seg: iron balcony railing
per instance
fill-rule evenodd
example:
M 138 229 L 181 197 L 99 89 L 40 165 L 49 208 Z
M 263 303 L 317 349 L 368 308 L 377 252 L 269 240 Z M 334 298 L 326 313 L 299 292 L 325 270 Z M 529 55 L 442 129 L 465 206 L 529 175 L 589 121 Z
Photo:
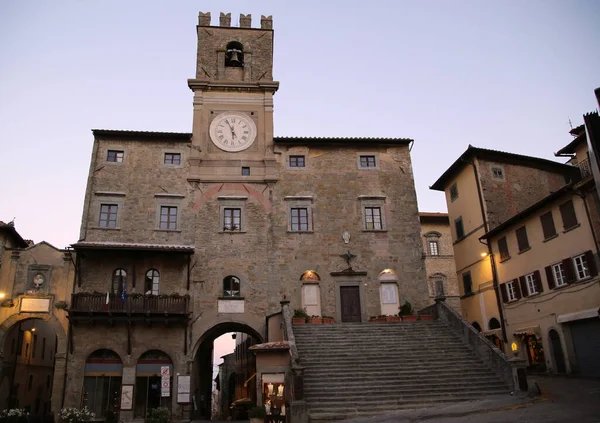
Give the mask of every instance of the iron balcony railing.
M 154 314 L 185 315 L 189 315 L 189 296 L 171 295 L 148 295 L 134 294 L 126 296 L 124 300 L 118 294 L 109 294 L 109 301 L 106 305 L 107 293 L 76 293 L 72 295 L 71 307 L 69 309 L 69 314 L 78 313 L 139 314 Z
M 575 165 L 580 169 L 581 177 L 585 178 L 592 175 L 590 166 L 589 161 L 588 159 L 585 159 Z

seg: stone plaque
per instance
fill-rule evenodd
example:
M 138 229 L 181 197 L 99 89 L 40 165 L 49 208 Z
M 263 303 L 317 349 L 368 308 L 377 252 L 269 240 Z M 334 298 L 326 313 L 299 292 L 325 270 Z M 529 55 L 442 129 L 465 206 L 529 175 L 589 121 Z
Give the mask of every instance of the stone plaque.
M 395 284 L 386 283 L 381 285 L 382 304 L 397 304 L 396 286 Z
M 50 298 L 22 298 L 21 303 L 20 312 L 33 312 L 48 313 L 50 310 Z
M 218 313 L 244 313 L 244 300 L 218 300 Z
M 185 404 L 190 403 L 190 388 L 191 382 L 190 383 L 191 376 L 178 376 L 177 387 L 177 402 Z
M 318 305 L 318 293 L 319 289 L 317 285 L 305 285 L 303 286 L 304 296 L 304 305 L 309 306 L 314 305 Z

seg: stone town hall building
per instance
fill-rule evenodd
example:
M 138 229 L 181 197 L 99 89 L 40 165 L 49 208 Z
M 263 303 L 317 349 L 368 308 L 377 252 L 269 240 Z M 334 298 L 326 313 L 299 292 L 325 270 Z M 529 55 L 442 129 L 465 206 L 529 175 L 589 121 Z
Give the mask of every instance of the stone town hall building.
M 192 133 L 174 133 L 103 129 L 93 129 L 94 140 L 79 242 L 74 243 L 73 295 L 67 298 L 68 336 L 58 336 L 58 351 L 66 352 L 66 368 L 55 372 L 53 404 L 76 407 L 93 403 L 107 409 L 118 400 L 132 403 L 120 404 L 122 421 L 145 417 L 147 409 L 161 404 L 169 406 L 177 417 L 194 410 L 197 416 L 205 416 L 210 408 L 212 341 L 223 333 L 239 331 L 248 333 L 261 342 L 266 342 L 266 316 L 281 310 L 280 301 L 288 299 L 292 308 L 305 307 L 310 315 L 330 315 L 340 322 L 361 322 L 376 314 L 397 314 L 399 305 L 407 300 L 418 310 L 430 303 L 422 258 L 422 244 L 408 138 L 315 138 L 274 136 L 274 98 L 280 84 L 273 79 L 273 33 L 271 17 L 261 17 L 260 28 L 252 28 L 249 15 L 240 17 L 240 27 L 232 27 L 230 15 L 221 14 L 219 26 L 211 26 L 211 15 L 200 13 L 197 29 L 198 43 L 196 76 L 187 83 L 193 94 Z M 190 375 L 188 395 L 179 396 L 174 378 Z M 167 386 L 163 387 L 162 367 L 168 367 Z M 120 386 L 133 391 L 122 397 Z

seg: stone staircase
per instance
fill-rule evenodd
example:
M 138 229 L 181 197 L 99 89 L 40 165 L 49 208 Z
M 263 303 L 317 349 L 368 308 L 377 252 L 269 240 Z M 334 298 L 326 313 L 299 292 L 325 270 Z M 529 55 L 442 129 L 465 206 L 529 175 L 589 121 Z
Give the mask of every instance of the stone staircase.
M 397 410 L 421 408 L 450 402 L 467 401 L 493 395 L 508 395 L 510 391 L 503 381 L 487 368 L 474 352 L 441 321 L 418 321 L 414 322 L 367 323 L 308 325 L 294 325 L 293 329 L 301 365 L 305 367 L 304 378 L 304 391 L 311 422 L 325 422 L 353 417 L 378 415 L 393 412 Z

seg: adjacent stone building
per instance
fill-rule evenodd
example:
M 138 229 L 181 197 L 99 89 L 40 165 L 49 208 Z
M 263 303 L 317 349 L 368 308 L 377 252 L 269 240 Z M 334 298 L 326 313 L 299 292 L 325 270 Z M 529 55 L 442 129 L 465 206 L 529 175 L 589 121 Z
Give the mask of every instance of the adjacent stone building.
M 449 218 L 447 213 L 431 212 L 420 212 L 419 216 L 421 224 L 421 231 L 429 296 L 432 301 L 436 298 L 444 297 L 447 303 L 460 313 L 460 297 L 452 245 L 452 238 Z
M 305 307 L 313 315 L 331 315 L 339 322 L 361 322 L 376 314 L 396 314 L 400 304 L 407 300 L 417 310 L 431 303 L 426 282 L 418 211 L 409 149 L 411 138 L 326 138 L 274 137 L 273 98 L 280 84 L 273 80 L 273 33 L 271 17 L 262 16 L 259 29 L 251 27 L 250 16 L 240 16 L 240 27 L 231 27 L 230 15 L 220 14 L 220 26 L 211 26 L 210 14 L 199 14 L 196 76 L 187 82 L 194 95 L 192 133 L 172 133 L 95 129 L 80 238 L 73 246 L 77 253 L 75 286 L 69 308 L 70 340 L 65 406 L 87 405 L 101 372 L 110 376 L 100 414 L 119 409 L 121 421 L 147 417 L 148 409 L 167 405 L 177 417 L 210 418 L 212 390 L 212 340 L 226 332 L 245 332 L 257 342 L 268 341 L 266 317 L 280 310 L 282 300 L 290 301 L 293 308 Z M 174 388 L 189 383 L 189 391 L 181 392 Z

